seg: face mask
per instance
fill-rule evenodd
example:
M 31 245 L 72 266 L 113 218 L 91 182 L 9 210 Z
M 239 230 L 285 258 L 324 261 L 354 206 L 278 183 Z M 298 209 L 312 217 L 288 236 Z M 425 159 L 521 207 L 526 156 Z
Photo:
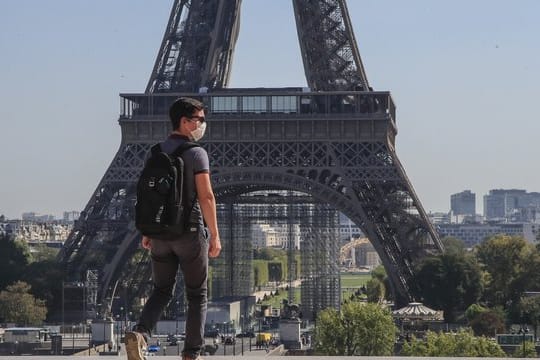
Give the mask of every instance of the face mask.
M 198 123 L 197 128 L 190 133 L 194 141 L 198 141 L 204 136 L 206 128 L 206 122 L 201 122 L 203 123 Z

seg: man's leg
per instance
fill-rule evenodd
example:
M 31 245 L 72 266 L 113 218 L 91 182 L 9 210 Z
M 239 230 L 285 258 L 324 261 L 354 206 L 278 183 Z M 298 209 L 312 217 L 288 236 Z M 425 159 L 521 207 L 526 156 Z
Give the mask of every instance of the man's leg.
M 151 262 L 152 268 L 152 277 L 154 286 L 151 296 L 145 304 L 140 318 L 133 332 L 126 333 L 125 341 L 128 360 L 143 360 L 143 350 L 146 346 L 148 339 L 165 307 L 171 299 L 176 279 L 176 274 L 178 266 L 178 258 L 170 250 L 168 243 L 158 240 L 152 240 Z
M 158 245 L 169 245 L 162 242 L 153 240 L 152 247 L 151 258 L 153 286 L 153 291 L 144 306 L 138 323 L 135 329 L 141 329 L 150 335 L 161 315 L 164 309 L 172 298 L 174 288 L 176 280 L 176 276 L 178 265 L 178 258 L 172 253 Z
M 201 230 L 190 239 L 189 246 L 182 246 L 180 260 L 180 264 L 184 277 L 188 306 L 186 321 L 186 334 L 183 353 L 184 358 L 196 359 L 200 353 L 204 346 L 204 327 L 206 318 L 207 304 L 207 286 L 208 264 L 208 242 L 206 232 Z

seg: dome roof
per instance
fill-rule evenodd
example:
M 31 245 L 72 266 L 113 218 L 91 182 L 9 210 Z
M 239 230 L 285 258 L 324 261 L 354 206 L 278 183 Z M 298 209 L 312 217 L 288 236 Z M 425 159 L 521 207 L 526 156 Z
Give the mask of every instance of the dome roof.
M 392 312 L 393 317 L 396 318 L 410 320 L 443 320 L 443 312 L 438 310 L 434 310 L 425 306 L 421 303 L 415 302 L 411 302 L 406 306 Z

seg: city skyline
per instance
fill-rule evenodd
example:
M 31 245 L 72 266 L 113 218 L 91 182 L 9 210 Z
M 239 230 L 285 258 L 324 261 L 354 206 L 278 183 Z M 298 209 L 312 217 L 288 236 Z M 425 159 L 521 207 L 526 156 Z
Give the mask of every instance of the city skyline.
M 420 0 L 402 3 L 396 0 L 347 2 L 355 34 L 370 84 L 375 90 L 390 91 L 397 106 L 397 153 L 426 211 L 447 211 L 450 207 L 450 195 L 468 189 L 477 194 L 487 194 L 490 189 L 523 189 L 539 192 L 540 172 L 529 159 L 537 159 L 539 153 L 535 146 L 537 125 L 533 108 L 540 81 L 540 50 L 536 45 L 540 26 L 536 18 L 540 4 L 533 0 L 523 0 L 511 6 L 507 1 L 480 0 L 472 3 L 462 0 L 443 4 Z M 0 213 L 12 219 L 30 211 L 61 216 L 63 211 L 82 211 L 120 145 L 119 110 L 119 93 L 142 93 L 151 72 L 173 1 L 152 2 L 147 0 L 81 3 L 59 0 L 42 3 L 28 1 L 6 0 L 0 18 L 0 52 L 10 55 L 0 58 L 1 96 L 0 118 L 3 137 L 0 143 L 4 167 L 0 181 Z M 291 1 L 277 1 L 243 0 L 241 30 L 235 53 L 230 87 L 261 87 L 306 86 Z M 476 212 L 484 212 L 480 200 Z
M 79 210 L 61 210 L 61 216 L 58 216 L 46 211 L 42 212 L 33 211 L 31 208 L 27 211 L 23 211 L 20 215 L 14 217 L 10 217 L 6 216 L 9 220 L 16 220 L 25 219 L 25 215 L 28 217 L 44 217 L 55 216 L 55 220 L 64 219 L 67 217 L 73 217 L 76 212 L 78 217 Z M 526 189 L 490 189 L 487 193 L 479 196 L 478 199 L 475 199 L 475 205 L 480 205 L 483 209 L 483 204 L 486 196 L 490 195 L 494 191 L 524 191 L 526 194 L 531 195 L 531 193 L 537 193 L 539 192 L 529 191 Z M 429 214 L 445 213 L 450 214 L 452 205 L 451 204 L 453 195 L 460 195 L 465 192 L 470 192 L 470 189 L 464 189 L 457 193 L 453 194 L 449 194 L 448 199 L 448 209 L 436 210 L 426 209 Z M 484 216 L 484 211 L 481 212 L 477 211 L 474 214 Z M 5 215 L 0 208 L 0 216 Z M 477 195 L 476 193 L 472 192 L 473 197 Z M 476 207 L 478 210 L 478 206 Z

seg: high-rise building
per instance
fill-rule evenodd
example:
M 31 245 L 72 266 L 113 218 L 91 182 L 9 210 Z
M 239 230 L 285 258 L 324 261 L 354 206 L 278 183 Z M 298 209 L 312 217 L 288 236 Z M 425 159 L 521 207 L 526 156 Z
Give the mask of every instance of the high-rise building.
M 540 222 L 540 193 L 535 192 L 527 193 L 526 190 L 514 189 L 494 189 L 484 196 L 484 215 L 487 220 L 496 220 L 506 222 Z
M 451 209 L 452 215 L 467 215 L 474 216 L 476 213 L 476 197 L 474 192 L 473 194 L 470 190 L 466 190 L 459 193 L 453 194 L 451 196 Z

